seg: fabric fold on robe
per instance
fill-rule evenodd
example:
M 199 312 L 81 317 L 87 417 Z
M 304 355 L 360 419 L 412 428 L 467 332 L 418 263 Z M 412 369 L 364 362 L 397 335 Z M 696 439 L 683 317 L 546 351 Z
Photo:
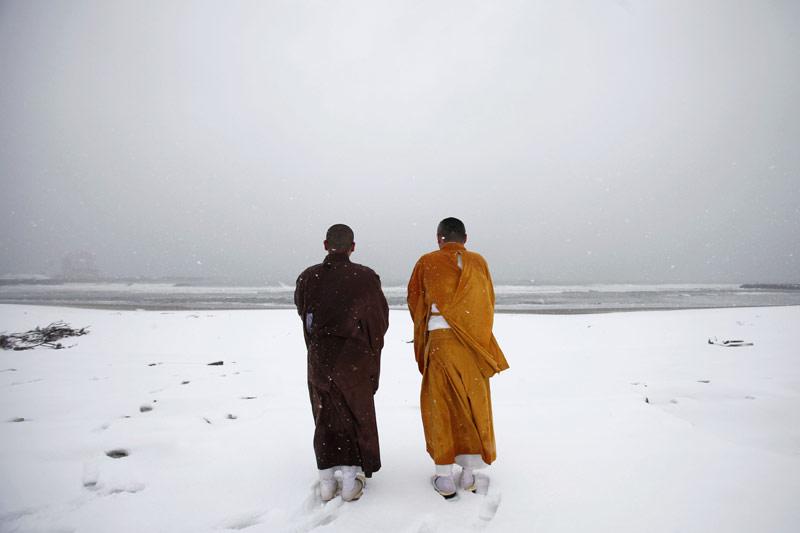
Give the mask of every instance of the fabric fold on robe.
M 425 255 L 417 262 L 408 286 L 408 304 L 414 325 L 414 338 L 415 356 L 421 373 L 426 366 L 425 349 L 428 339 L 427 327 L 430 316 L 431 305 L 435 304 L 439 312 L 462 343 L 475 353 L 476 363 L 486 378 L 510 367 L 492 332 L 495 298 L 492 280 L 485 259 L 477 253 L 469 251 L 460 243 L 447 243 L 442 249 Z M 456 254 L 462 255 L 462 268 L 458 267 Z

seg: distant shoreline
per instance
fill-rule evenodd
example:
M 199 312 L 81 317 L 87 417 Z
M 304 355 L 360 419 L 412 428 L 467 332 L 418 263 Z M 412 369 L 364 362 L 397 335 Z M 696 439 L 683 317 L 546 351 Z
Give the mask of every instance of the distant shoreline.
M 759 285 L 741 289 L 739 285 L 701 285 L 697 284 L 657 285 L 596 285 L 579 286 L 495 285 L 495 307 L 498 313 L 529 314 L 586 314 L 631 311 L 791 306 L 800 305 L 800 291 L 793 286 Z M 245 287 L 176 287 L 169 284 L 72 283 L 55 285 L 0 285 L 0 303 L 14 304 L 75 307 L 93 309 L 175 311 L 187 310 L 192 311 L 265 309 L 294 309 L 294 287 L 281 286 Z M 406 309 L 406 288 L 402 286 L 383 286 L 384 293 L 391 309 Z
M 176 289 L 219 288 L 233 288 L 277 289 L 294 290 L 294 284 L 245 282 L 234 282 L 207 280 L 189 280 L 177 278 L 159 279 L 108 278 L 88 279 L 44 278 L 6 278 L 0 277 L 0 287 L 31 286 L 86 285 L 118 285 L 133 286 L 160 285 L 172 287 Z M 535 283 L 515 281 L 494 281 L 495 287 L 510 286 L 537 288 L 560 287 L 573 287 L 580 288 L 598 286 L 656 287 L 661 286 L 733 286 L 743 289 L 773 290 L 784 291 L 800 291 L 800 283 L 747 283 L 687 282 L 607 282 L 587 283 L 567 282 Z M 384 280 L 383 287 L 405 287 L 405 283 L 387 283 Z
M 200 312 L 278 310 L 293 311 L 295 307 L 274 305 L 259 306 L 205 307 L 180 307 L 165 305 L 104 304 L 94 304 L 59 302 L 16 302 L 0 301 L 0 305 L 19 306 L 52 307 L 61 307 L 92 310 L 166 312 Z M 800 304 L 766 304 L 762 305 L 693 306 L 681 307 L 677 306 L 661 307 L 655 306 L 633 307 L 534 309 L 529 308 L 519 309 L 497 308 L 494 314 L 551 315 L 572 315 L 638 312 L 696 310 L 758 308 L 800 307 Z M 407 311 L 406 306 L 390 306 L 392 311 Z
M 756 289 L 767 290 L 796 291 L 800 291 L 800 284 L 790 283 L 783 284 L 744 284 L 740 285 L 740 289 Z

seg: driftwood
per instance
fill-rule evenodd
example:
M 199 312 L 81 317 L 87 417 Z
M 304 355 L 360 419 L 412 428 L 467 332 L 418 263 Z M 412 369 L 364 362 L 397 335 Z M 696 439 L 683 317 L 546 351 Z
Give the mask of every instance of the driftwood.
M 43 328 L 38 327 L 33 330 L 22 333 L 15 333 L 0 335 L 0 348 L 7 350 L 14 350 L 16 351 L 27 350 L 42 346 L 54 349 L 61 349 L 71 347 L 62 345 L 59 340 L 68 337 L 81 336 L 89 333 L 88 327 L 78 329 L 74 329 L 64 322 L 54 322 Z

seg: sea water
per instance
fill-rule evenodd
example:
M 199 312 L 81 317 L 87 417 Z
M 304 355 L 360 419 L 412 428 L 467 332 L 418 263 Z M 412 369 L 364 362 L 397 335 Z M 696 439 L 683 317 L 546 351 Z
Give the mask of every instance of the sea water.
M 598 312 L 629 310 L 675 309 L 794 305 L 800 305 L 800 290 L 789 288 L 745 288 L 737 284 L 597 284 L 575 285 L 497 284 L 495 288 L 497 312 L 569 313 Z M 293 308 L 293 286 L 286 285 L 262 286 L 246 286 L 206 284 L 93 282 L 89 283 L 29 283 L 7 284 L 0 286 L 0 303 L 62 305 L 125 309 L 244 309 Z M 391 308 L 405 308 L 405 286 L 391 285 L 383 288 Z

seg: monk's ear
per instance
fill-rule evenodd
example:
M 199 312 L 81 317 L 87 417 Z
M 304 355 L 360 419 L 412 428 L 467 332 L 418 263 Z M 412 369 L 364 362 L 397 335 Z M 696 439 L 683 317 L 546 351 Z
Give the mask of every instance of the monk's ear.
M 324 248 L 327 252 L 329 250 L 328 241 L 326 240 L 323 241 Z
M 466 244 L 467 240 L 467 236 L 465 233 L 464 240 L 463 244 Z
M 350 251 L 351 253 L 355 251 L 356 244 L 354 241 L 351 246 Z

